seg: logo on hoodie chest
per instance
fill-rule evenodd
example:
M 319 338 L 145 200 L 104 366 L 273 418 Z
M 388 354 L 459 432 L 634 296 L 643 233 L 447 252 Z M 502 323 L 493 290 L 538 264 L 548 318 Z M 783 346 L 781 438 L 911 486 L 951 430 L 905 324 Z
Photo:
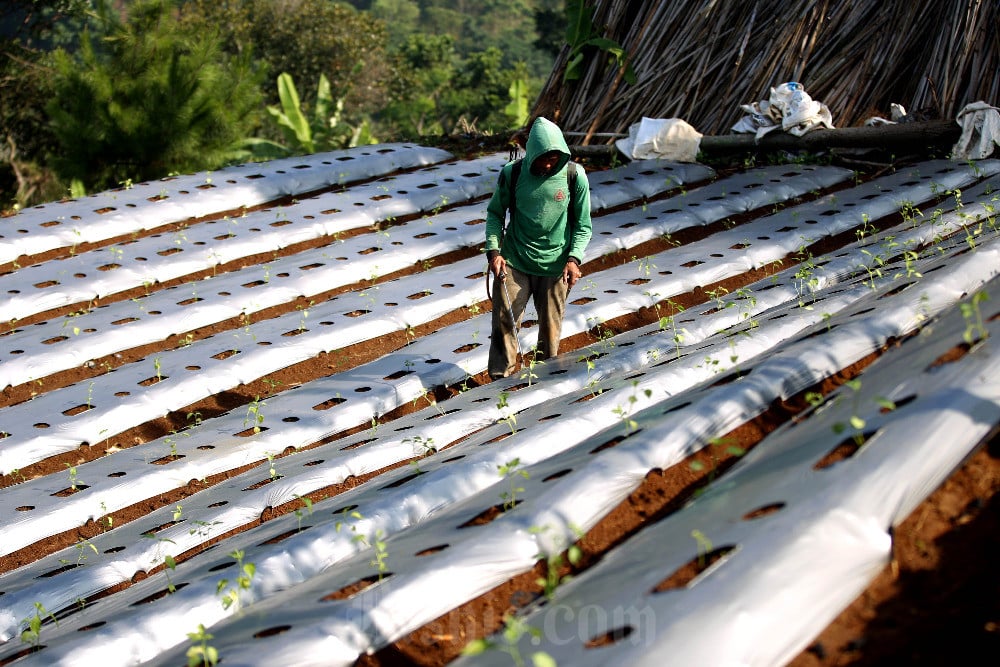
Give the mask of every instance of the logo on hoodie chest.
M 554 200 L 558 202 L 562 202 L 566 199 L 566 195 L 562 189 L 558 189 L 554 196 Z

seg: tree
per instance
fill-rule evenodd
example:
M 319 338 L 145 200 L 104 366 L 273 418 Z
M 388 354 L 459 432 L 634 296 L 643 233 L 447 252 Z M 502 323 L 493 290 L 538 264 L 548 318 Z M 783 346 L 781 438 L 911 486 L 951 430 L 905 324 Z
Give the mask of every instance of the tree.
M 560 7 L 554 8 L 543 8 L 535 9 L 534 17 L 537 37 L 533 44 L 536 49 L 554 58 L 558 56 L 565 42 L 566 28 L 566 16 L 564 8 Z
M 374 144 L 378 141 L 371 136 L 369 125 L 365 123 L 355 128 L 342 122 L 343 101 L 332 99 L 329 82 L 322 74 L 316 88 L 316 101 L 313 113 L 309 114 L 303 112 L 297 87 L 289 74 L 283 72 L 278 78 L 278 84 L 281 106 L 268 106 L 267 111 L 284 136 L 285 144 L 262 139 L 252 139 L 251 148 L 254 155 L 266 159 L 319 152 L 352 147 L 362 144 Z
M 497 131 L 510 129 L 511 123 L 503 111 L 510 101 L 510 88 L 513 81 L 527 78 L 526 67 L 522 62 L 510 68 L 503 64 L 503 54 L 499 48 L 491 47 L 483 51 L 472 54 L 462 62 L 451 84 L 445 92 L 439 105 L 446 132 L 451 132 L 462 117 L 481 131 Z
M 401 44 L 420 27 L 421 10 L 416 0 L 373 0 L 370 11 L 372 16 L 380 20 L 385 24 L 388 34 L 389 44 L 394 46 Z
M 519 97 L 528 96 L 526 67 L 521 63 L 510 69 L 503 66 L 503 52 L 492 47 L 463 58 L 456 53 L 453 39 L 448 35 L 432 35 L 416 34 L 395 54 L 394 63 L 398 76 L 390 90 L 390 100 L 378 118 L 380 122 L 391 125 L 403 136 L 416 137 L 433 134 L 451 134 L 463 121 L 481 131 L 503 131 L 511 128 L 514 122 L 505 110 L 512 100 L 512 84 L 519 82 L 513 89 Z
M 86 30 L 79 53 L 55 52 L 54 97 L 46 107 L 60 146 L 51 163 L 63 179 L 79 181 L 89 189 L 101 189 L 130 180 L 149 180 L 176 172 L 187 172 L 217 168 L 245 155 L 238 150 L 243 139 L 253 133 L 261 103 L 261 79 L 245 56 L 225 58 L 214 33 L 184 31 L 173 16 L 171 0 L 139 0 L 130 7 L 127 21 L 111 20 L 97 40 Z
M 381 107 L 385 97 L 385 83 L 390 76 L 386 68 L 385 25 L 365 12 L 360 12 L 343 3 L 326 0 L 243 0 L 188 0 L 183 6 L 182 22 L 193 32 L 216 28 L 220 33 L 225 51 L 232 54 L 252 53 L 255 60 L 265 68 L 272 84 L 281 73 L 288 73 L 296 82 L 316 82 L 322 74 L 329 80 L 333 98 L 344 99 L 346 112 L 354 120 Z M 267 104 L 279 104 L 275 85 L 269 84 L 265 90 Z M 308 108 L 315 103 L 314 91 L 308 88 L 303 91 L 302 104 Z
M 59 23 L 66 19 L 81 19 L 91 10 L 92 0 L 6 0 L 0 7 L 0 39 L 14 41 L 26 47 L 36 47 L 40 43 L 52 40 Z M 106 4 L 105 0 L 98 0 L 98 11 Z
M 403 136 L 418 137 L 423 135 L 443 132 L 438 106 L 439 99 L 451 83 L 455 74 L 457 57 L 455 53 L 453 39 L 447 35 L 433 35 L 415 34 L 394 55 L 394 64 L 397 75 L 390 89 L 389 101 L 379 118 L 382 122 L 390 124 Z
M 79 34 L 85 22 L 91 19 L 91 0 L 7 0 L 0 4 L 0 210 L 13 211 L 33 204 L 59 198 L 65 191 L 64 187 L 42 161 L 42 157 L 56 147 L 56 139 L 49 127 L 44 108 L 51 95 L 51 69 L 47 61 L 47 45 L 71 43 L 72 34 Z M 103 10 L 106 0 L 96 0 L 96 9 Z

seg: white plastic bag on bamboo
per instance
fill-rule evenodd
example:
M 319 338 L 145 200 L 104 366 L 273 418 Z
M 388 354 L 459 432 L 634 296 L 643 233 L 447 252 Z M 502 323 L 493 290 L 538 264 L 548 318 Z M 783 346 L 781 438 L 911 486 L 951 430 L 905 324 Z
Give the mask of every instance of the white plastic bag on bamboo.
M 621 152 L 633 159 L 661 159 L 680 162 L 695 162 L 702 134 L 684 120 L 678 118 L 658 119 L 643 117 L 641 121 L 630 126 L 628 139 L 617 140 L 616 145 Z
M 907 114 L 905 107 L 897 103 L 890 103 L 890 120 L 879 116 L 874 116 L 869 118 L 865 121 L 864 126 L 869 127 L 896 124 L 903 121 Z
M 962 127 L 962 133 L 952 150 L 952 159 L 984 159 L 993 153 L 995 145 L 1000 145 L 1000 109 L 980 100 L 966 105 L 959 113 L 956 120 Z
M 748 115 L 731 128 L 733 132 L 754 132 L 757 140 L 779 127 L 790 134 L 800 136 L 820 126 L 833 129 L 831 112 L 824 103 L 814 100 L 798 82 L 787 82 L 771 89 L 769 99 L 740 106 Z

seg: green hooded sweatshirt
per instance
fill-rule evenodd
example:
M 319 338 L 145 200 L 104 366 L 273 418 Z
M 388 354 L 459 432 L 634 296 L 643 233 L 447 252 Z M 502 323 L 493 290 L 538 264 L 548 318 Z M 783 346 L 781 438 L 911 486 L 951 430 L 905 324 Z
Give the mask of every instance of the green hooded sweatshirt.
M 569 196 L 567 175 L 570 152 L 559 127 L 545 118 L 538 118 L 531 127 L 525 148 L 523 163 L 516 185 L 516 210 L 504 233 L 504 221 L 510 202 L 511 162 L 502 168 L 499 181 L 487 208 L 485 251 L 499 250 L 507 263 L 523 273 L 542 276 L 559 276 L 570 256 L 581 262 L 592 233 L 589 186 L 583 168 L 576 168 L 575 197 Z M 560 159 L 551 174 L 538 175 L 530 167 L 539 156 L 551 151 L 559 151 Z M 576 221 L 571 230 L 568 209 L 572 198 L 576 211 Z

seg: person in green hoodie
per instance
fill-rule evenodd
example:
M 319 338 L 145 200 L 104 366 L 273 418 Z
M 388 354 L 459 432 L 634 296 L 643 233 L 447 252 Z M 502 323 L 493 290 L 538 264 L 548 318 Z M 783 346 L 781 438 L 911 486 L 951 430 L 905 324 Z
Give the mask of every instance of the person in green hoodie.
M 515 161 L 503 166 L 487 210 L 485 252 L 495 281 L 492 296 L 492 331 L 487 373 L 494 379 L 509 376 L 516 368 L 518 347 L 515 323 L 520 321 L 529 298 L 533 299 L 538 316 L 539 331 L 535 353 L 536 361 L 558 354 L 565 305 L 569 291 L 582 277 L 580 266 L 592 233 L 589 186 L 584 170 L 571 162 L 569 148 L 558 126 L 541 116 L 532 123 L 525 145 L 525 155 L 519 167 Z M 504 226 L 506 211 L 510 211 L 510 223 Z

